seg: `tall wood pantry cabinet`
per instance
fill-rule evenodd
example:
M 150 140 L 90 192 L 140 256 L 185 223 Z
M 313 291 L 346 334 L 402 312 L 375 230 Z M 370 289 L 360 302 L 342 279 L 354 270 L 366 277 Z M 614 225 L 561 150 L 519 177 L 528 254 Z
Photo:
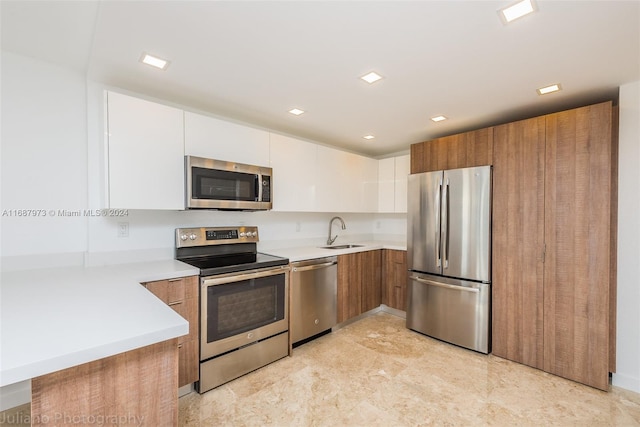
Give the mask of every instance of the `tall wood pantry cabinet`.
M 608 389 L 610 372 L 615 370 L 615 320 L 617 181 L 617 117 L 611 101 L 494 127 L 493 143 L 493 205 L 492 350 L 495 355 L 526 364 L 604 390 Z

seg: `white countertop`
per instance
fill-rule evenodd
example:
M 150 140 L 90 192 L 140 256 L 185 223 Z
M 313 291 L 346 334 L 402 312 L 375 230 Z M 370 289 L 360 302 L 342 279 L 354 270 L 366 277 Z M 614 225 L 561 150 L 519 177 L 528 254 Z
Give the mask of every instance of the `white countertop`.
M 0 387 L 31 379 L 35 377 L 188 334 L 188 322 L 139 284 L 151 281 L 198 275 L 198 268 L 173 260 L 92 267 L 74 267 L 2 272 L 0 286 Z M 348 249 L 327 249 L 314 245 L 267 249 L 266 253 L 289 258 L 291 262 L 379 249 L 406 250 L 406 242 L 382 241 L 354 241 L 348 243 L 362 246 Z
M 143 287 L 140 282 L 199 275 L 199 269 L 174 260 L 162 261 L 125 264 L 87 268 L 79 267 L 2 272 L 0 286 L 0 386 L 5 386 L 35 377 L 188 334 L 188 322 Z
M 406 250 L 406 242 L 384 241 L 351 241 L 345 244 L 362 245 L 358 247 L 343 249 L 326 249 L 321 247 L 328 245 L 308 246 L 297 246 L 282 248 L 276 248 L 265 250 L 264 252 L 277 256 L 285 257 L 289 258 L 290 262 L 327 257 L 352 253 L 381 249 Z M 339 246 L 346 243 L 336 243 L 335 246 Z

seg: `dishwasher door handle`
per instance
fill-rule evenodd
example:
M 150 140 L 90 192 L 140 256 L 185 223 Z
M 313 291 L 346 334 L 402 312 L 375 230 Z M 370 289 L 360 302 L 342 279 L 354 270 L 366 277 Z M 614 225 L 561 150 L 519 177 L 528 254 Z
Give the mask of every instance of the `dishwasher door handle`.
M 307 266 L 297 267 L 293 267 L 292 270 L 294 272 L 301 272 L 315 270 L 329 267 L 333 265 L 337 265 L 337 261 L 330 261 L 332 262 L 328 262 L 317 264 Z

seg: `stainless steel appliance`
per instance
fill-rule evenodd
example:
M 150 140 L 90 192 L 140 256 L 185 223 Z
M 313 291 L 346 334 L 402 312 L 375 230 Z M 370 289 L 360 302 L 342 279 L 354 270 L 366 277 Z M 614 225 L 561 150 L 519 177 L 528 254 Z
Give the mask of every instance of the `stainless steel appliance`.
M 331 329 L 337 322 L 337 256 L 308 260 L 291 263 L 291 314 L 290 331 L 292 343 L 296 344 Z
M 491 166 L 478 167 L 431 172 L 410 175 L 408 183 L 408 260 L 409 273 L 408 292 L 407 327 L 430 336 L 483 353 L 490 353 L 491 257 Z
M 272 208 L 272 168 L 223 161 L 191 156 L 185 156 L 186 186 L 186 209 L 247 210 L 268 210 Z
M 288 313 L 289 259 L 257 252 L 258 232 L 257 227 L 237 227 L 183 228 L 176 230 L 176 259 L 194 266 L 200 269 L 200 379 L 196 386 L 197 390 L 202 393 L 281 358 L 289 355 Z

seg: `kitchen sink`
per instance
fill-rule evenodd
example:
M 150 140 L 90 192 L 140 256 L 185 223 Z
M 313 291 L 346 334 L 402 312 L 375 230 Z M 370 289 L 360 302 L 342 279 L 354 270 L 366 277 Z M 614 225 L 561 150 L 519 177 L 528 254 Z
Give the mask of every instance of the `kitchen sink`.
M 364 245 L 352 244 L 342 244 L 344 245 L 326 246 L 321 247 L 321 248 L 326 249 L 345 249 L 362 247 Z

